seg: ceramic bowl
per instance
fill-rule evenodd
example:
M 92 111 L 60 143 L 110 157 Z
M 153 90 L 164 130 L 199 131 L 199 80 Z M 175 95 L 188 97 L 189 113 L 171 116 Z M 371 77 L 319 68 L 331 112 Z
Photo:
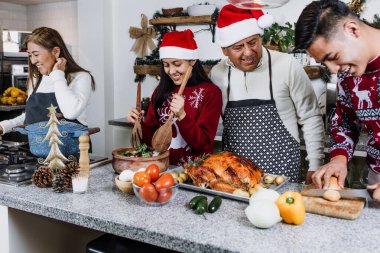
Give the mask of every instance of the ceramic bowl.
M 112 165 L 116 173 L 120 174 L 123 171 L 128 169 L 133 171 L 137 171 L 142 168 L 145 168 L 154 163 L 158 166 L 161 172 L 165 171 L 169 164 L 169 151 L 166 151 L 156 156 L 146 158 L 140 157 L 128 157 L 121 154 L 128 150 L 130 151 L 135 149 L 132 147 L 124 147 L 114 150 L 112 153 L 113 158 Z
M 187 7 L 187 12 L 189 15 L 190 16 L 199 16 L 212 15 L 214 12 L 216 8 L 216 5 L 194 5 Z
M 151 191 L 147 191 L 141 187 L 138 186 L 133 183 L 132 182 L 133 188 L 133 190 L 135 194 L 141 202 L 147 205 L 152 206 L 162 206 L 168 203 L 172 199 L 174 198 L 178 190 L 179 186 L 178 182 L 173 186 L 169 188 L 164 188 L 159 190 L 153 189 Z M 157 199 L 153 200 L 151 198 L 152 195 L 157 197 Z
M 129 182 L 119 180 L 119 175 L 115 177 L 115 181 L 116 185 L 121 192 L 125 193 L 134 194 L 132 183 L 132 182 L 129 181 Z

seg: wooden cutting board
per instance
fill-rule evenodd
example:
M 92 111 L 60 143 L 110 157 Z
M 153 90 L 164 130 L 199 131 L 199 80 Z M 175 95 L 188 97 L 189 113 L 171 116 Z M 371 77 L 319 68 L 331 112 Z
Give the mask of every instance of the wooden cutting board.
M 321 197 L 316 197 L 302 196 L 305 206 L 306 212 L 311 213 L 332 217 L 345 219 L 352 220 L 356 219 L 360 214 L 365 204 L 365 200 L 356 200 L 340 199 L 339 201 L 335 202 L 330 201 L 326 200 Z M 312 184 L 308 186 L 303 190 L 312 189 L 316 187 Z

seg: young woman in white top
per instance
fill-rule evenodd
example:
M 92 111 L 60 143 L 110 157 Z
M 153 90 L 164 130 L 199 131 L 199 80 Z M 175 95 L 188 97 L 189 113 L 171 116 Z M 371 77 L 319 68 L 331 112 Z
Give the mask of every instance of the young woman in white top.
M 57 107 L 57 112 L 62 114 L 63 118 L 83 125 L 87 125 L 87 109 L 91 93 L 95 88 L 95 83 L 92 75 L 76 63 L 69 52 L 61 36 L 56 30 L 45 27 L 41 27 L 34 30 L 26 39 L 27 51 L 29 55 L 28 64 L 29 64 L 28 87 L 28 97 L 24 113 L 14 119 L 6 120 L 0 122 L 0 135 L 11 131 L 13 127 L 24 124 L 31 124 L 48 120 L 48 112 L 47 108 L 52 104 Z

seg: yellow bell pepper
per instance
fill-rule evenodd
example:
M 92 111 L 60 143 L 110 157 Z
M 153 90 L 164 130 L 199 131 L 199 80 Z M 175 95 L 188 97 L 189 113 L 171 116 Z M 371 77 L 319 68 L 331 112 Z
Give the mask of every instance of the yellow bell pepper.
M 276 201 L 276 204 L 280 211 L 280 214 L 283 219 L 286 223 L 298 225 L 303 223 L 305 219 L 306 213 L 304 204 L 302 199 L 302 195 L 297 192 L 287 191 L 281 195 L 280 196 Z

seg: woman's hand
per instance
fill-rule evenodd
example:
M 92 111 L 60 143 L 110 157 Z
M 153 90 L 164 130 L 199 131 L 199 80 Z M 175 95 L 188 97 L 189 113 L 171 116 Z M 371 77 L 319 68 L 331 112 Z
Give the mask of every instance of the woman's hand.
M 139 113 L 136 108 L 133 108 L 128 112 L 127 117 L 127 122 L 130 123 L 135 123 L 136 120 L 143 115 L 144 115 L 144 111 L 143 110 Z
M 4 134 L 3 133 L 3 129 L 0 125 L 0 135 Z
M 374 190 L 372 196 L 373 200 L 378 201 L 380 201 L 380 182 L 377 183 L 372 185 L 368 185 L 367 188 L 367 189 Z
M 172 101 L 170 105 L 170 109 L 179 120 L 181 120 L 186 116 L 186 112 L 184 110 L 184 99 L 183 97 L 178 95 L 179 94 L 174 94 Z
M 332 176 L 334 176 L 338 178 L 338 183 L 340 187 L 344 188 L 344 181 L 347 175 L 347 161 L 346 157 L 342 155 L 338 155 L 330 160 L 330 162 L 320 167 L 312 176 L 312 180 L 315 185 L 317 188 L 321 188 L 328 189 L 331 175 Z M 322 185 L 322 177 L 324 181 L 324 185 Z
M 53 70 L 60 70 L 64 72 L 66 67 L 66 61 L 67 63 L 66 59 L 61 57 L 62 58 L 57 58 L 57 60 L 53 68 Z

